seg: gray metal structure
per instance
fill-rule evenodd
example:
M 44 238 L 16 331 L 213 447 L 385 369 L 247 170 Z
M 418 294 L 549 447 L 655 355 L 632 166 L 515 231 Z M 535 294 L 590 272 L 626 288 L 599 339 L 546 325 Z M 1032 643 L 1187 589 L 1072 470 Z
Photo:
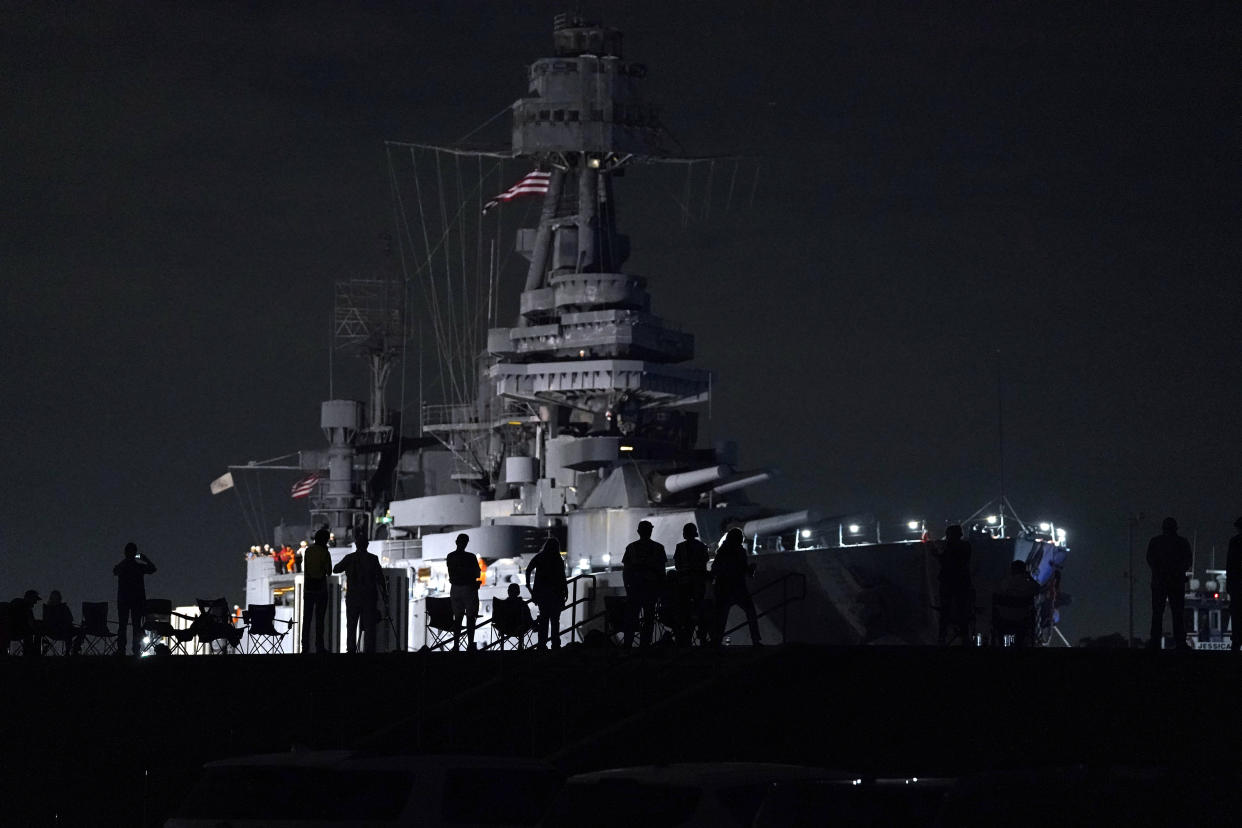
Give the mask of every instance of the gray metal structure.
M 701 444 L 698 415 L 713 391 L 710 372 L 692 365 L 695 339 L 655 314 L 646 278 L 625 271 L 630 242 L 618 229 L 617 174 L 631 163 L 667 160 L 657 110 L 641 95 L 646 68 L 623 58 L 620 32 L 565 14 L 554 22 L 554 54 L 530 64 L 528 94 L 512 105 L 512 150 L 501 157 L 525 159 L 548 176 L 536 225 L 516 230 L 515 249 L 528 263 L 517 312 L 510 325 L 477 331 L 476 396 L 421 408 L 419 439 L 400 438 L 385 418 L 383 380 L 395 354 L 388 334 L 398 324 L 386 287 L 354 282 L 338 289 L 335 322 L 337 337 L 372 357 L 372 395 L 368 403 L 338 400 L 323 403 L 321 418 L 329 449 L 299 454 L 300 468 L 327 471 L 311 510 L 315 523 L 329 522 L 341 543 L 366 530 L 385 566 L 408 572 L 408 645 L 420 644 L 421 597 L 447 588 L 443 562 L 458 532 L 470 535 L 469 549 L 491 565 L 493 582 L 485 579 L 484 604 L 503 591 L 547 536 L 558 537 L 572 571 L 598 580 L 601 596 L 620 587 L 616 568 L 640 521 L 649 521 L 670 555 L 691 521 L 710 546 L 732 526 L 743 530 L 754 552 L 780 553 L 778 568 L 811 580 L 810 592 L 851 619 L 857 614 L 848 597 L 862 589 L 850 573 L 866 543 L 845 543 L 847 522 L 824 523 L 815 510 L 770 508 L 752 502 L 747 492 L 773 477 L 774 469 L 739 469 L 735 443 Z M 826 613 L 809 611 L 806 640 L 869 640 L 889 635 L 914 643 L 929 629 L 923 614 L 901 628 L 854 619 L 829 635 L 811 629 Z M 883 545 L 901 570 L 901 596 L 925 593 L 921 523 L 914 537 Z M 382 454 L 365 448 L 388 444 L 388 470 L 396 481 L 387 498 L 379 499 L 366 481 L 383 471 Z M 264 563 L 251 561 L 248 594 L 262 600 L 274 581 Z M 407 281 L 431 268 L 406 266 Z M 460 157 L 469 150 L 422 147 Z

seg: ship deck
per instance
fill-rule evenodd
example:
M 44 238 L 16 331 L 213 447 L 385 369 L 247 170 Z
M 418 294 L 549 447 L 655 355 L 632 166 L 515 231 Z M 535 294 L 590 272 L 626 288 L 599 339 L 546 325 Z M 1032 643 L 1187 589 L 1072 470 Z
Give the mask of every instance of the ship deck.
M 363 656 L 231 656 L 128 659 L 97 657 L 0 660 L 0 678 L 7 702 L 0 729 L 8 753 L 0 798 L 0 822 L 7 824 L 97 824 L 101 813 L 117 824 L 158 825 L 181 798 L 201 763 L 223 757 L 288 750 L 294 743 L 311 748 L 350 747 L 383 753 L 444 752 L 549 757 L 568 773 L 651 762 L 744 760 L 790 762 L 881 774 L 954 774 L 983 768 L 1088 762 L 1219 768 L 1233 765 L 1242 730 L 1242 708 L 1234 698 L 1242 677 L 1242 660 L 1227 653 L 1064 649 L 1022 650 L 789 646 L 714 651 L 565 649 L 559 652 L 422 653 Z

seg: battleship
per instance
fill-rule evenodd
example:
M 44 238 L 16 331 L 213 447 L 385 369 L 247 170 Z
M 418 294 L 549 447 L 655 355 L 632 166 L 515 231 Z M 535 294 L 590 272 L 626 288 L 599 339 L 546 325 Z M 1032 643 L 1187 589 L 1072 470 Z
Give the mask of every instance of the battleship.
M 711 371 L 693 365 L 695 337 L 656 314 L 647 278 L 625 271 L 631 240 L 619 230 L 619 183 L 628 168 L 704 162 L 672 153 L 659 111 L 642 94 L 647 67 L 624 58 L 621 32 L 571 14 L 553 21 L 553 54 L 528 65 L 529 91 L 509 107 L 512 123 L 508 147 L 388 143 L 389 157 L 409 158 L 408 180 L 393 182 L 401 278 L 341 281 L 335 287 L 333 349 L 369 365 L 368 400 L 330 399 L 320 405 L 320 424 L 328 446 L 230 468 L 211 488 L 222 493 L 246 475 L 299 472 L 293 493 L 308 500 L 306 523 L 281 527 L 247 556 L 246 603 L 277 605 L 281 618 L 300 618 L 302 575 L 270 550 L 297 549 L 320 526 L 332 531 L 334 564 L 364 535 L 387 573 L 390 600 L 379 649 L 417 649 L 429 645 L 425 598 L 448 592 L 445 558 L 462 532 L 483 564 L 481 599 L 484 644 L 491 600 L 523 580 L 524 564 L 548 536 L 559 539 L 571 577 L 571 593 L 561 626 L 564 641 L 582 641 L 591 630 L 615 634 L 608 598 L 623 594 L 619 557 L 643 520 L 670 554 L 690 522 L 709 542 L 738 527 L 757 566 L 752 588 L 766 642 L 931 644 L 937 639 L 936 570 L 929 520 L 866 514 L 831 515 L 806 503 L 783 508 L 764 505 L 752 494 L 777 471 L 741 465 L 736 442 L 707 440 L 699 425 L 714 388 Z M 991 589 L 1018 559 L 1039 583 L 1037 641 L 1055 642 L 1068 538 L 1054 523 L 1022 523 L 1004 497 L 968 521 L 980 618 L 986 619 Z M 413 304 L 430 312 L 427 336 L 437 360 L 440 400 L 430 403 L 401 384 L 399 405 L 390 408 L 390 377 L 410 357 Z M 502 260 L 510 249 L 527 263 L 515 316 L 505 317 Z M 506 231 L 504 210 L 517 201 L 539 206 L 533 225 Z M 334 582 L 329 625 L 339 647 L 343 584 Z M 745 627 L 728 631 L 731 644 L 749 643 Z M 287 637 L 285 650 L 298 650 L 297 636 Z

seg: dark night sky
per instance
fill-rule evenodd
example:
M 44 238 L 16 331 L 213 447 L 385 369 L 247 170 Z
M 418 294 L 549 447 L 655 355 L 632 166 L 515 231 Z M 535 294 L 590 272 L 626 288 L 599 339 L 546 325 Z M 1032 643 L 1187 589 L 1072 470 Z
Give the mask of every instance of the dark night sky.
M 1196 535 L 1201 556 L 1222 548 L 1241 509 L 1238 413 L 1242 408 L 1238 214 L 1239 17 L 1235 4 L 826 4 L 629 2 L 607 10 L 606 22 L 627 31 L 626 56 L 649 64 L 648 95 L 689 150 L 755 152 L 764 158 L 755 204 L 682 226 L 668 192 L 682 192 L 684 172 L 645 169 L 619 183 L 622 221 L 636 248 L 629 269 L 649 277 L 656 311 L 697 333 L 698 364 L 718 371 L 711 432 L 740 440 L 744 465 L 778 465 L 786 474 L 761 494 L 792 507 L 962 519 L 997 492 L 996 353 L 1003 360 L 1007 491 L 1022 515 L 1067 525 L 1074 550 L 1065 586 L 1076 598 L 1063 627 L 1070 639 L 1125 630 L 1126 514 L 1144 509 L 1144 540 L 1168 512 Z M 564 3 L 99 4 L 35 3 L 2 5 L 0 267 L 6 323 L 0 385 L 5 390 L 0 591 L 61 588 L 70 602 L 114 597 L 110 566 L 132 538 L 162 567 L 148 589 L 181 602 L 218 593 L 240 601 L 248 535 L 234 494 L 211 498 L 206 485 L 230 464 L 320 445 L 316 403 L 327 396 L 327 322 L 334 279 L 373 275 L 381 265 L 380 236 L 393 230 L 384 139 L 453 142 L 525 92 L 524 64 L 550 51 L 551 17 Z M 284 475 L 263 488 L 268 519 L 299 516 Z M 1146 628 L 1142 582 L 1136 627 Z

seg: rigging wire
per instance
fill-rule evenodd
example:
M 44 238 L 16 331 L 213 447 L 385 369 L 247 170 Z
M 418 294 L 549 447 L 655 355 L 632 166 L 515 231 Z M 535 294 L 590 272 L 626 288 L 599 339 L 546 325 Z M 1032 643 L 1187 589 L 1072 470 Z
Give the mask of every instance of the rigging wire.
M 454 143 L 459 144 L 472 136 L 489 125 L 500 117 L 511 111 L 513 104 L 507 104 L 498 111 L 483 122 L 456 140 Z
M 739 164 L 738 160 L 734 159 L 733 167 L 726 198 L 725 212 L 728 213 L 730 211 Z

